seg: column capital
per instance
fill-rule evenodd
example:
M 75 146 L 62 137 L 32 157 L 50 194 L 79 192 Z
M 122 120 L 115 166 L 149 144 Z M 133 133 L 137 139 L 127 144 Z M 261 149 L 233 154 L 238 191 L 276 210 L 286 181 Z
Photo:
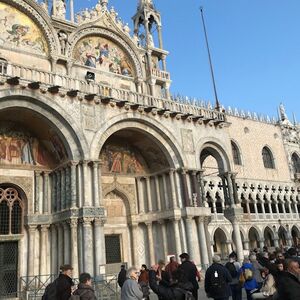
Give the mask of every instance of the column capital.
M 174 174 L 176 171 L 176 169 L 174 168 L 170 168 L 169 171 L 170 174 Z
M 93 168 L 98 168 L 102 163 L 102 161 L 100 160 L 94 160 L 92 161 L 93 165 Z
M 78 219 L 72 218 L 68 220 L 68 222 L 71 228 L 73 228 L 77 227 L 78 223 Z
M 159 219 L 157 222 L 161 225 L 162 225 L 166 224 L 167 220 L 163 219 Z
M 185 219 L 186 221 L 191 222 L 192 222 L 194 218 L 192 217 L 194 216 L 186 216 Z
M 79 163 L 79 161 L 76 161 L 72 160 L 68 162 L 68 165 L 72 167 L 73 166 L 77 166 Z
M 180 217 L 172 217 L 170 218 L 169 219 L 169 220 L 175 223 L 178 223 L 180 221 Z
M 85 160 L 87 159 L 83 160 L 80 162 L 82 165 L 87 165 L 92 161 L 90 160 Z
M 36 225 L 28 225 L 26 226 L 29 232 L 31 233 L 35 231 L 36 231 L 37 227 Z
M 47 232 L 50 227 L 50 225 L 48 224 L 46 225 L 41 225 L 41 232 Z
M 94 220 L 94 218 L 90 217 L 84 217 L 80 220 L 84 227 L 85 226 L 91 226 L 91 224 Z
M 104 226 L 107 220 L 103 218 L 95 218 L 94 221 L 95 225 L 102 226 Z
M 152 225 L 152 221 L 146 221 L 144 222 L 147 227 L 153 226 Z

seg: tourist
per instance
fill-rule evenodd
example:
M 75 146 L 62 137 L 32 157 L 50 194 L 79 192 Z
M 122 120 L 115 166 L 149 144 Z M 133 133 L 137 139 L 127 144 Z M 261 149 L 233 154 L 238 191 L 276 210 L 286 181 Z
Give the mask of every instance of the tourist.
M 179 269 L 183 270 L 183 272 L 185 275 L 188 281 L 192 283 L 193 287 L 193 291 L 192 292 L 195 299 L 198 299 L 198 293 L 199 285 L 197 279 L 197 273 L 198 271 L 196 265 L 190 261 L 190 259 L 189 254 L 185 253 L 183 253 L 179 256 L 182 264 L 179 267 Z
M 213 264 L 207 269 L 205 277 L 205 291 L 207 295 L 207 297 L 220 300 L 228 300 L 231 295 L 231 290 L 229 284 L 232 280 L 232 278 L 227 268 L 222 265 L 220 256 L 216 255 L 213 258 Z
M 57 300 L 69 300 L 70 297 L 72 293 L 72 288 L 74 285 L 72 278 L 72 273 L 73 269 L 71 265 L 65 264 L 67 265 L 62 265 L 60 268 L 60 274 L 56 282 L 56 296 Z
M 250 262 L 249 259 L 246 258 L 240 270 L 240 283 L 244 285 L 243 286 L 246 292 L 247 296 L 247 300 L 252 300 L 252 299 L 251 295 L 255 292 L 258 291 L 258 285 L 253 275 L 253 266 Z
M 141 267 L 140 275 L 138 279 L 138 282 L 141 287 L 141 289 L 143 293 L 144 299 L 147 300 L 149 299 L 149 293 L 150 295 L 149 288 L 149 271 L 146 265 L 144 263 Z
M 175 256 L 171 256 L 170 258 L 170 262 L 167 265 L 165 269 L 165 271 L 169 274 L 170 278 L 172 277 L 172 273 L 178 269 L 179 265 L 175 258 Z
M 256 256 L 256 254 L 251 254 L 249 258 L 250 261 L 252 265 L 253 269 L 253 276 L 255 279 L 258 285 L 258 289 L 260 289 L 262 287 L 263 283 L 263 279 L 261 275 L 261 271 L 265 268 L 258 263 Z M 266 251 L 265 253 L 267 253 Z
M 92 286 L 92 279 L 89 273 L 81 273 L 79 277 L 79 284 L 77 290 L 72 294 L 74 295 L 78 295 L 80 296 L 80 300 L 96 300 L 95 292 Z
M 265 268 L 264 268 L 263 272 L 265 276 L 262 287 L 261 288 L 259 291 L 260 292 L 254 293 L 252 295 L 252 299 L 268 299 L 272 297 L 276 292 L 275 280 L 273 276 L 269 271 L 269 269 Z
M 287 263 L 287 271 L 283 273 L 278 283 L 278 295 L 280 300 L 300 300 L 300 283 L 299 279 L 300 271 L 299 264 L 296 260 L 288 259 L 286 263 Z
M 125 267 L 125 265 L 121 265 L 121 269 L 118 275 L 118 281 L 117 279 L 118 284 L 120 287 L 121 289 L 124 283 L 127 278 L 126 276 L 127 274 Z
M 149 271 L 149 283 L 150 287 L 153 291 L 158 297 L 159 299 L 166 300 L 178 300 L 193 299 L 195 300 L 199 298 L 194 298 L 192 292 L 194 288 L 192 283 L 188 281 L 183 270 L 179 268 L 175 271 L 172 274 L 171 280 L 169 286 L 162 285 L 157 283 L 157 276 L 156 276 L 158 269 L 158 265 L 152 267 L 152 270 Z
M 229 256 L 229 261 L 227 262 L 225 266 L 229 272 L 232 278 L 232 280 L 229 284 L 231 289 L 232 299 L 233 300 L 242 300 L 242 288 L 239 282 L 239 271 L 241 267 L 240 263 L 236 261 L 237 257 L 236 253 L 234 252 L 232 252 Z
M 138 271 L 135 267 L 132 267 L 128 269 L 127 274 L 127 278 L 124 283 L 121 290 L 121 300 L 142 300 L 143 298 L 143 293 L 137 281 L 138 281 L 139 272 Z

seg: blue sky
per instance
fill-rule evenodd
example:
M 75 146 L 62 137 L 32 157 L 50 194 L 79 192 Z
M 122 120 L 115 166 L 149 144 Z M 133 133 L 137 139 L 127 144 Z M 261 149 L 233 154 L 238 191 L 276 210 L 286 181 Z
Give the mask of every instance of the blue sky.
M 277 116 L 277 107 L 282 101 L 285 105 L 288 114 L 292 119 L 292 112 L 296 113 L 300 122 L 300 0 L 182 0 L 154 0 L 155 5 L 162 15 L 163 27 L 164 46 L 170 53 L 167 61 L 172 80 L 172 92 L 208 100 L 214 99 L 199 9 L 200 5 L 204 7 L 207 28 L 214 66 L 219 98 L 223 105 Z M 110 0 L 109 5 L 114 6 L 120 17 L 131 26 L 131 18 L 135 13 L 138 0 Z M 86 7 L 93 7 L 98 0 L 75 0 L 77 10 Z

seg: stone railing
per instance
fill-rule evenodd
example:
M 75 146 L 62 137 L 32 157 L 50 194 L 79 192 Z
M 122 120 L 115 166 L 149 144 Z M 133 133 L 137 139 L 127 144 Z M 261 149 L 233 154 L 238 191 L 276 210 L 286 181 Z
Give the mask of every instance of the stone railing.
M 168 72 L 163 71 L 155 68 L 154 67 L 151 71 L 151 74 L 155 77 L 166 80 L 170 80 L 170 73 Z
M 15 79 L 14 82 L 23 84 L 23 85 L 35 83 L 39 86 L 46 88 L 56 87 L 66 91 L 77 91 L 85 95 L 94 95 L 109 98 L 116 101 L 128 102 L 130 104 L 136 104 L 141 106 L 154 108 L 175 115 L 183 116 L 182 118 L 190 117 L 194 118 L 193 120 L 203 119 L 205 121 L 212 121 L 217 123 L 226 122 L 226 118 L 224 113 L 219 111 L 199 106 L 183 103 L 168 99 L 164 99 L 145 94 L 141 94 L 133 91 L 119 89 L 114 87 L 93 82 L 89 82 L 76 78 L 51 72 L 9 63 L 5 62 L 2 68 L 0 75 L 2 78 L 0 81 L 10 80 Z

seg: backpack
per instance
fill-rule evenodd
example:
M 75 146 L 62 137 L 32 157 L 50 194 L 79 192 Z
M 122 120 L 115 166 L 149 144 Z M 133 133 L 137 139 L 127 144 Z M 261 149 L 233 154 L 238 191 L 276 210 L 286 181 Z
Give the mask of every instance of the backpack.
M 223 295 L 224 292 L 227 284 L 224 278 L 224 274 L 219 272 L 218 270 L 213 270 L 213 271 L 210 277 L 210 290 L 212 295 L 219 296 Z
M 238 272 L 234 263 L 235 262 L 228 262 L 225 266 L 229 272 L 231 276 L 233 279 L 238 277 Z
M 174 288 L 179 291 L 185 295 L 185 298 L 183 299 L 188 300 L 195 300 L 194 296 L 193 296 L 192 292 L 185 290 L 181 288 Z
M 69 300 L 81 300 L 81 297 L 89 292 L 88 290 L 83 291 L 81 294 L 82 295 L 77 294 L 73 294 L 78 290 L 74 291 L 74 293 L 70 296 Z
M 244 277 L 246 281 L 249 281 L 253 279 L 253 273 L 251 269 L 245 269 L 244 272 Z
M 57 291 L 57 279 L 55 280 L 51 283 L 48 285 L 47 286 L 44 293 L 42 297 L 42 300 L 57 300 L 57 295 L 56 297 Z

